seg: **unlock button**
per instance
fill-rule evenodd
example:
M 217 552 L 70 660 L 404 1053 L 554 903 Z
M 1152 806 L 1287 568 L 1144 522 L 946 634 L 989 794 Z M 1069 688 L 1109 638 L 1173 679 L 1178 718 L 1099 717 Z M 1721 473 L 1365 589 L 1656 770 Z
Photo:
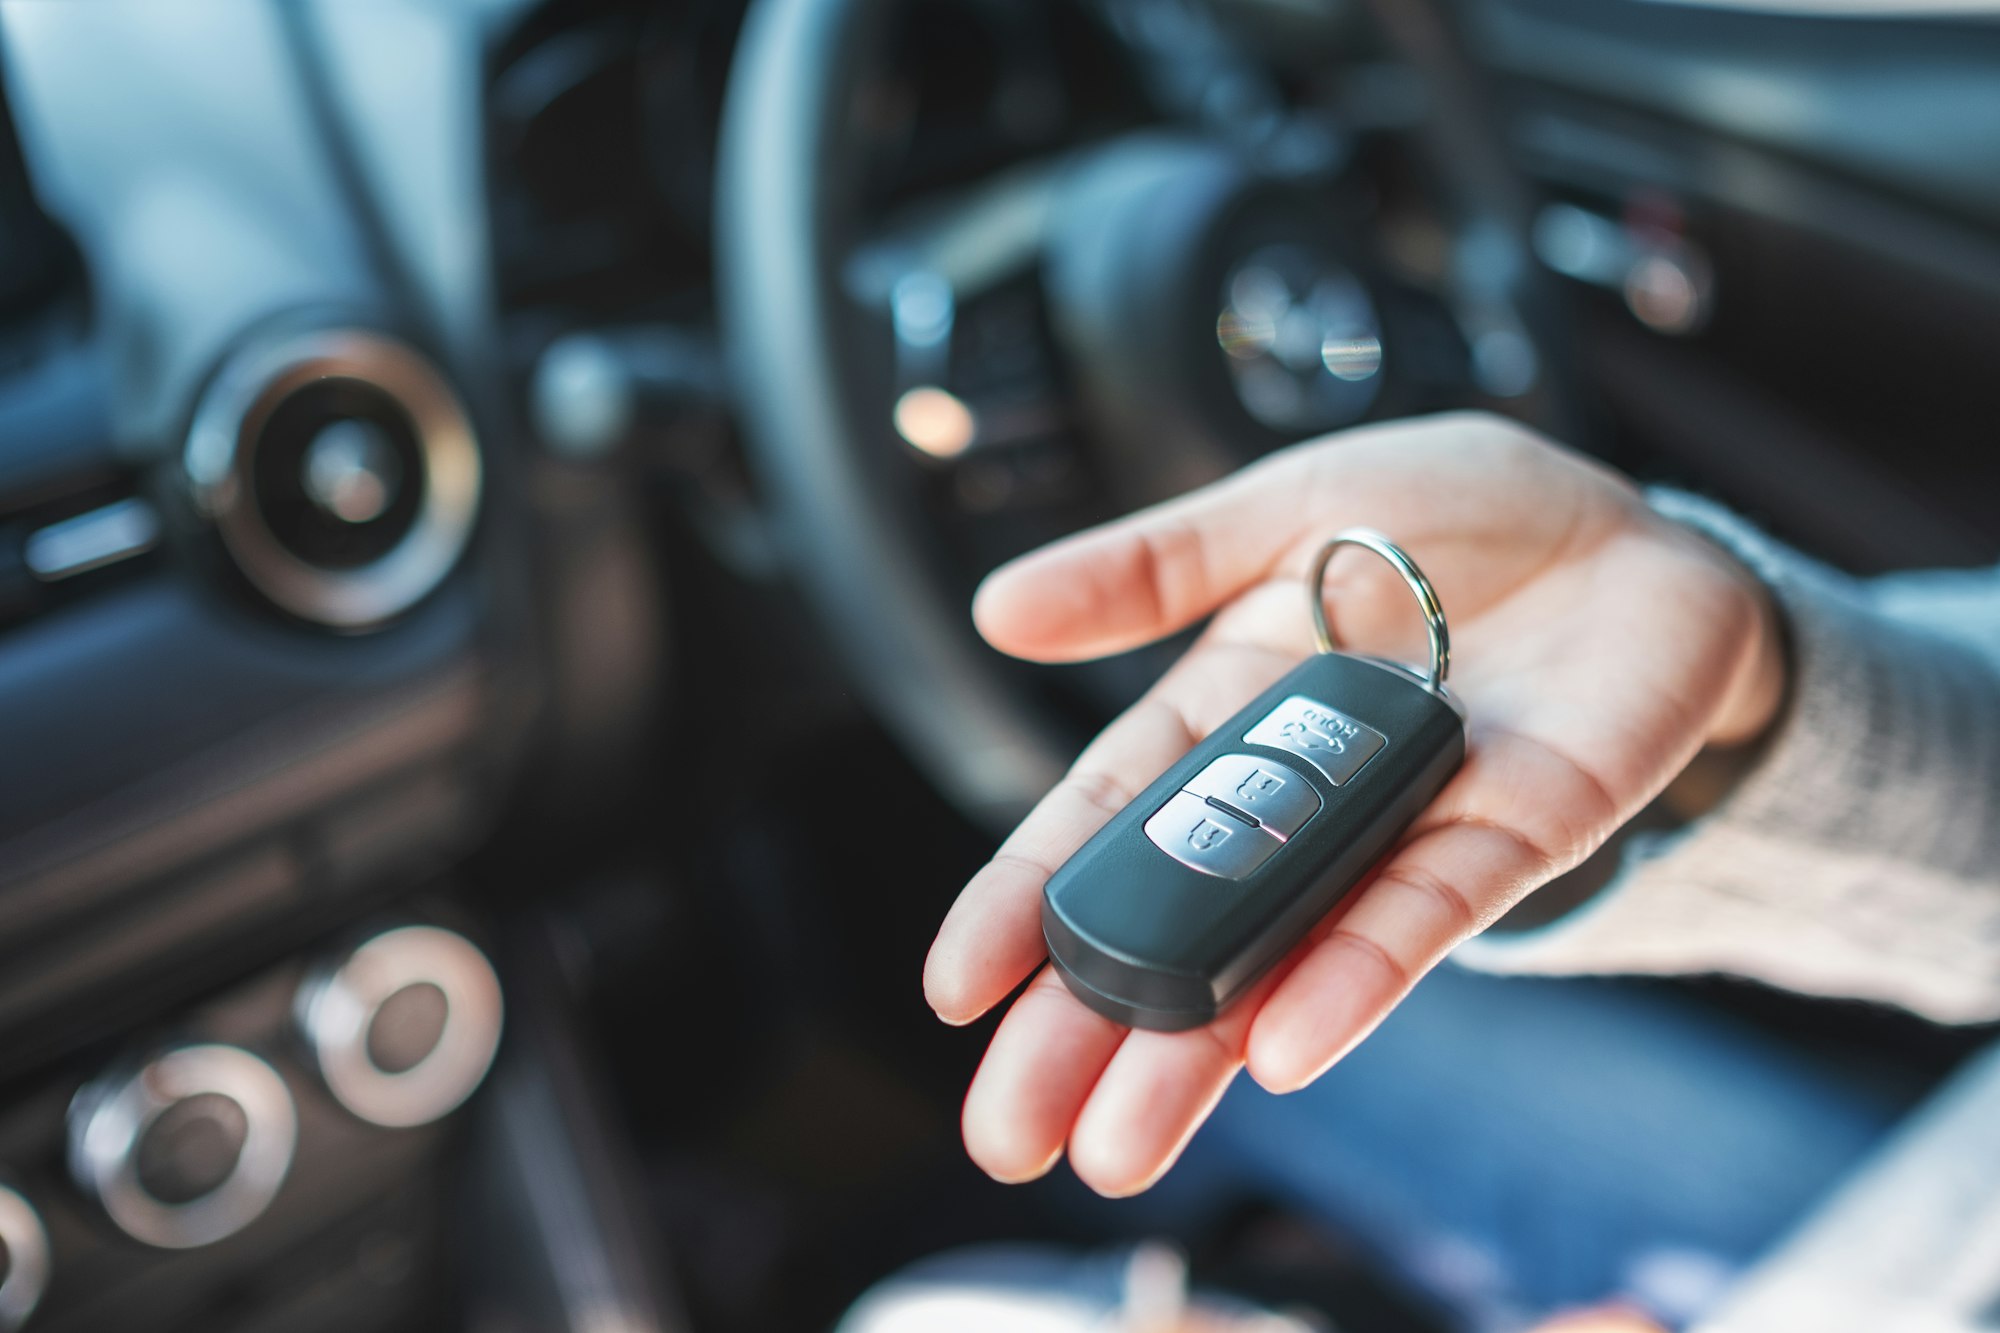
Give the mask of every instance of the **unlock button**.
M 1157 847 L 1182 863 L 1202 873 L 1233 880 L 1250 875 L 1282 844 L 1276 837 L 1186 791 L 1176 792 L 1145 824 L 1145 834 Z
M 1214 760 L 1186 785 L 1186 791 L 1221 803 L 1252 816 L 1261 826 L 1280 839 L 1289 839 L 1320 809 L 1321 799 L 1310 783 L 1294 769 L 1275 760 L 1236 753 Z

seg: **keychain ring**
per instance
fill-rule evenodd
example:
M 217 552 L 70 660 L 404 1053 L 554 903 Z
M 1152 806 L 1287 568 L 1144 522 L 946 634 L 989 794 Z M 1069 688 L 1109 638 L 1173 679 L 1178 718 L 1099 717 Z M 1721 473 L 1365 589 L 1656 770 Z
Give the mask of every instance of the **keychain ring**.
M 1414 594 L 1425 620 L 1430 652 L 1430 664 L 1426 687 L 1440 693 L 1450 666 L 1449 634 L 1442 606 L 1433 585 L 1406 552 L 1384 534 L 1369 528 L 1356 527 L 1341 531 L 1320 548 L 1309 576 L 1308 587 L 1316 640 L 1321 653 L 1338 652 L 1331 633 L 1323 592 L 1324 575 L 1334 555 L 1342 546 L 1357 546 L 1370 550 L 1391 564 Z

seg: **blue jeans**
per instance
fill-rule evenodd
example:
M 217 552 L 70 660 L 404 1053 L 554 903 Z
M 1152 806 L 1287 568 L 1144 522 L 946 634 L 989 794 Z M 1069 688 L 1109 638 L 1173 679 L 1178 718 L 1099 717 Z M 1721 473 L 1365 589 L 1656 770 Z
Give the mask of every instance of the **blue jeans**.
M 1241 1078 L 1153 1200 L 1166 1214 L 1258 1194 L 1320 1218 L 1372 1248 L 1390 1269 L 1455 1312 L 1467 1329 L 1511 1329 L 1553 1309 L 1623 1295 L 1674 1323 L 1691 1317 L 1846 1174 L 1923 1091 L 1918 1080 L 1823 1059 L 1662 984 L 1486 977 L 1446 966 L 1425 981 L 1370 1040 L 1309 1090 L 1277 1098 Z

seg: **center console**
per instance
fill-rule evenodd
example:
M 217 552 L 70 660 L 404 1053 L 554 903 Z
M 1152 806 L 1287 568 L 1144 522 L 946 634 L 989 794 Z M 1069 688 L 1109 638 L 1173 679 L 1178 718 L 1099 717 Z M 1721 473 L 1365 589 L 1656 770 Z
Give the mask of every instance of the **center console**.
M 401 922 L 374 930 L 349 945 L 270 966 L 198 1003 L 160 1016 L 44 1076 L 14 1085 L 0 1119 L 0 1157 L 9 1172 L 0 1203 L 6 1269 L 0 1280 L 0 1328 L 66 1329 L 224 1327 L 251 1311 L 309 1310 L 350 1327 L 393 1327 L 444 1300 L 441 1207 L 450 1195 L 444 1121 L 484 1080 L 501 1036 L 501 985 L 484 953 L 461 933 L 425 922 Z

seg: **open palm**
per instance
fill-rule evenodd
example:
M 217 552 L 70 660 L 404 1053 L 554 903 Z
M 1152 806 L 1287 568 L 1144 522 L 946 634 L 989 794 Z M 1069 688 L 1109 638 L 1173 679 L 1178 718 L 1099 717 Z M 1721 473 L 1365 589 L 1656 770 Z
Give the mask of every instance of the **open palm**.
M 1214 616 L 1193 647 L 1141 700 L 1108 727 L 966 887 L 940 930 L 925 969 L 926 997 L 947 1022 L 972 1022 L 1044 962 L 1039 900 L 1045 879 L 1141 788 L 1314 648 L 1302 580 L 1315 550 L 1334 531 L 1361 523 L 1384 531 L 1412 554 L 1436 585 L 1452 626 L 1455 689 L 1469 709 L 1467 762 L 1375 875 L 1239 1004 L 1210 1026 L 1181 1034 L 1129 1030 L 1087 1009 L 1044 967 L 1002 1020 L 965 1103 L 967 1150 L 988 1173 L 1007 1181 L 1040 1176 L 1068 1149 L 1075 1171 L 1101 1193 L 1133 1194 L 1165 1172 L 1241 1067 L 1275 1092 L 1304 1087 L 1363 1038 L 1432 965 L 1536 887 L 1577 864 L 1664 787 L 1703 745 L 1743 739 L 1761 728 L 1774 709 L 1782 672 L 1769 611 L 1751 576 L 1707 542 L 1654 515 L 1626 482 L 1493 417 L 1455 415 L 1373 428 L 1290 449 L 1207 489 L 1032 554 L 995 573 L 981 590 L 974 614 L 995 647 L 1035 661 L 1074 661 L 1122 651 Z M 1359 554 L 1336 561 L 1327 586 L 1332 625 L 1342 644 L 1378 654 L 1420 658 L 1420 622 L 1395 576 Z

